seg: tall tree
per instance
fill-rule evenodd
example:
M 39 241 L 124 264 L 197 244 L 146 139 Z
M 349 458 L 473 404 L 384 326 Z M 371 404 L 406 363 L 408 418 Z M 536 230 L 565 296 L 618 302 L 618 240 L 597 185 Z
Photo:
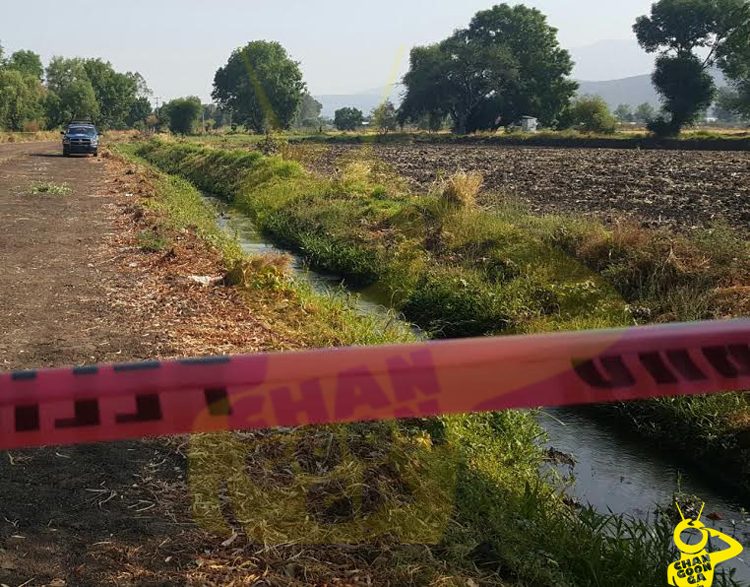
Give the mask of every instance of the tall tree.
M 75 118 L 89 118 L 96 121 L 100 112 L 99 104 L 93 87 L 84 68 L 84 60 L 79 58 L 68 59 L 61 57 L 53 57 L 46 69 L 46 76 L 48 93 L 45 102 L 48 124 L 52 127 L 63 125 Z
M 509 109 L 509 94 L 518 75 L 513 58 L 506 47 L 471 41 L 466 31 L 460 31 L 437 45 L 424 48 L 416 48 L 412 53 L 412 68 L 403 78 L 408 91 L 403 104 L 401 117 L 416 121 L 425 114 L 441 117 L 451 116 L 455 132 L 461 134 L 487 128 L 496 128 L 503 116 Z
M 167 117 L 170 129 L 173 133 L 180 134 L 192 134 L 195 130 L 202 112 L 203 108 L 201 101 L 198 97 L 193 96 L 189 97 L 176 99 L 169 102 L 162 107 L 162 112 Z
M 733 111 L 746 119 L 750 118 L 750 0 L 745 0 L 743 4 L 732 12 L 730 17 L 734 24 L 718 56 L 718 65 L 722 70 L 736 94 Z
M 417 121 L 427 114 L 436 119 L 451 116 L 455 132 L 461 133 L 496 128 L 502 123 L 510 123 L 525 114 L 537 116 L 545 124 L 553 124 L 567 105 L 577 86 L 569 77 L 573 65 L 569 54 L 558 45 L 557 30 L 547 24 L 546 17 L 539 11 L 522 5 L 512 6 L 502 4 L 476 14 L 467 29 L 457 31 L 451 37 L 435 45 L 415 48 L 411 54 L 410 69 L 403 80 L 407 90 L 400 114 L 402 120 Z
M 658 0 L 651 8 L 651 13 L 638 18 L 633 28 L 639 42 L 646 52 L 659 54 L 652 79 L 662 98 L 664 114 L 650 124 L 653 131 L 663 135 L 677 135 L 685 125 L 693 122 L 712 102 L 716 89 L 712 79 L 706 70 L 717 64 L 728 70 L 730 68 L 732 48 L 740 44 L 741 31 L 748 26 L 742 19 L 747 10 L 748 0 Z
M 86 119 L 97 120 L 100 113 L 99 105 L 92 84 L 86 78 L 74 80 L 60 88 L 58 92 L 48 91 L 45 108 L 47 113 L 48 122 L 51 127 L 63 125 L 75 119 Z
M 633 122 L 634 116 L 630 105 L 626 104 L 619 104 L 612 114 L 617 118 L 617 120 L 622 123 Z
M 127 126 L 131 128 L 143 128 L 146 126 L 146 122 L 153 112 L 153 108 L 150 100 L 146 97 L 139 97 L 131 104 L 127 119 Z
M 655 108 L 648 102 L 644 102 L 636 107 L 634 114 L 634 121 L 643 124 L 647 124 L 655 118 L 657 113 Z
M 215 73 L 213 97 L 220 107 L 232 110 L 236 121 L 257 132 L 263 132 L 274 129 L 285 129 L 290 127 L 301 101 L 306 88 L 298 62 L 293 61 L 282 46 L 277 42 L 255 41 L 233 52 L 226 65 Z
M 34 78 L 38 81 L 42 80 L 44 73 L 44 68 L 40 56 L 32 51 L 20 50 L 13 53 L 7 62 L 6 67 L 20 72 L 23 74 Z
M 307 92 L 305 92 L 295 115 L 293 125 L 298 128 L 307 128 L 319 125 L 323 105 Z
M 335 111 L 334 120 L 334 124 L 337 129 L 341 131 L 353 131 L 362 126 L 364 119 L 363 111 L 355 108 L 345 107 Z
M 17 69 L 7 68 L 0 69 L 0 128 L 15 131 L 22 131 L 28 123 L 37 122 L 42 118 L 43 111 L 42 107 L 43 89 L 38 79 L 30 75 L 25 75 Z
M 738 92 L 730 87 L 725 86 L 718 89 L 714 109 L 714 115 L 720 122 L 729 124 L 739 122 L 741 117 L 738 114 L 741 98 Z
M 386 134 L 397 129 L 399 123 L 397 115 L 397 111 L 391 100 L 387 100 L 372 110 L 371 119 L 371 125 L 381 133 Z
M 547 23 L 546 17 L 541 11 L 520 4 L 513 6 L 502 4 L 476 14 L 469 27 L 469 38 L 484 43 L 507 47 L 516 62 L 518 84 L 511 95 L 512 113 L 514 117 L 526 114 L 535 115 L 544 124 L 550 125 L 565 108 L 577 89 L 577 83 L 569 79 L 574 65 L 569 52 L 560 46 L 557 36 L 558 30 Z
M 137 97 L 138 87 L 137 80 L 132 74 L 120 73 L 116 72 L 110 63 L 99 59 L 88 59 L 83 62 L 83 67 L 95 93 L 100 109 L 98 121 L 103 127 L 118 128 L 123 128 L 127 125 L 127 121 L 131 108 Z
M 50 61 L 46 70 L 46 76 L 47 86 L 50 91 L 59 94 L 63 92 L 67 86 L 76 81 L 89 80 L 84 65 L 84 60 L 79 58 L 74 58 L 70 59 L 58 56 L 54 56 Z

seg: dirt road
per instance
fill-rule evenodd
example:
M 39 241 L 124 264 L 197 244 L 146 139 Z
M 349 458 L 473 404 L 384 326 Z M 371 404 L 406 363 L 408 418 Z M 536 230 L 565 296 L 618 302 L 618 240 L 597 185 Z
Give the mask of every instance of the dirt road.
M 191 292 L 190 298 L 180 294 L 191 289 L 179 272 L 212 270 L 210 260 L 196 260 L 194 249 L 183 255 L 178 248 L 167 255 L 148 255 L 132 245 L 132 204 L 139 180 L 132 175 L 133 186 L 117 174 L 114 163 L 92 158 L 62 158 L 55 142 L 0 146 L 0 371 L 172 356 L 186 352 L 175 342 L 189 339 L 191 321 L 202 315 L 222 316 L 219 305 L 239 307 L 229 293 Z M 185 460 L 176 443 L 156 440 L 0 453 L 0 585 L 185 585 L 191 576 L 203 577 L 200 560 L 222 542 L 204 534 L 190 519 Z M 262 330 L 238 309 L 232 317 L 248 337 L 239 337 L 227 351 L 251 351 L 264 346 Z M 71 188 L 67 194 L 42 194 L 33 192 L 43 183 Z M 222 336 L 216 336 L 217 345 L 206 345 L 205 354 L 219 352 Z M 229 331 L 219 322 L 213 326 L 201 324 L 203 331 Z
M 129 287 L 115 271 L 111 259 L 117 202 L 106 192 L 104 162 L 92 159 L 60 157 L 57 144 L 0 145 L 0 301 L 0 368 L 4 370 L 68 365 L 146 357 L 157 351 L 169 352 L 163 343 L 146 333 L 112 302 L 114 288 Z M 0 454 L 0 582 L 11 585 L 74 584 L 94 584 L 105 578 L 111 565 L 98 564 L 94 544 L 114 541 L 137 546 L 160 536 L 165 530 L 133 515 L 124 497 L 135 476 L 163 450 L 158 445 L 137 443 L 17 452 Z M 44 182 L 71 186 L 68 194 L 33 194 L 34 188 Z M 97 505 L 115 492 L 117 496 L 101 506 Z

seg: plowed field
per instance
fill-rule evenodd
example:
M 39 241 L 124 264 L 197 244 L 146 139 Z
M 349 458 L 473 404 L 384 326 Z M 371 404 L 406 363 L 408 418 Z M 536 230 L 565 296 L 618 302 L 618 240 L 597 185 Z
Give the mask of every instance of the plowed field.
M 408 178 L 420 192 L 429 189 L 438 176 L 461 169 L 481 171 L 486 179 L 482 203 L 491 207 L 503 195 L 522 202 L 536 213 L 557 213 L 592 214 L 608 220 L 624 216 L 633 217 L 647 225 L 667 225 L 683 229 L 707 225 L 720 219 L 742 229 L 750 226 L 750 152 L 730 152 L 588 149 L 522 148 L 480 146 L 412 145 L 378 145 L 372 146 L 332 145 L 320 165 L 322 170 L 329 171 L 345 157 L 364 150 L 389 163 L 397 173 Z

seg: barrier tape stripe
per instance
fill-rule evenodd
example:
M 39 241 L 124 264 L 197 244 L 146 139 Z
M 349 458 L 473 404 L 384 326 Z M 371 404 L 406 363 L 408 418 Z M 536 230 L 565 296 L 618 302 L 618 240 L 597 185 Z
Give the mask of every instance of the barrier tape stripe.
M 446 341 L 394 346 L 348 348 L 81 367 L 0 374 L 0 449 L 108 441 L 176 434 L 434 416 L 446 414 L 576 405 L 745 390 L 750 389 L 750 319 L 583 332 Z

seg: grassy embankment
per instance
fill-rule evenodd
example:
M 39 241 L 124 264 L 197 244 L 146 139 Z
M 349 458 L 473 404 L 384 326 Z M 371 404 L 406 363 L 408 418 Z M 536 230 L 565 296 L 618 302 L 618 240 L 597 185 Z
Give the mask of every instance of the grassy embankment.
M 376 163 L 355 160 L 334 178 L 317 178 L 307 173 L 297 163 L 252 152 L 220 151 L 189 144 L 148 143 L 140 147 L 141 154 L 168 172 L 183 175 L 203 189 L 222 195 L 254 217 L 261 229 L 286 246 L 300 251 L 312 265 L 347 276 L 352 285 L 379 287 L 409 319 L 439 337 L 581 329 L 730 316 L 748 313 L 750 270 L 748 243 L 720 226 L 688 237 L 624 225 L 608 228 L 590 221 L 558 216 L 537 217 L 509 204 L 488 213 L 472 207 L 472 175 L 459 177 L 441 193 L 414 196 Z M 699 398 L 676 398 L 613 407 L 621 418 L 675 450 L 742 493 L 750 494 L 750 465 L 747 426 L 750 409 L 746 395 L 733 394 Z
M 356 469 L 355 462 L 326 463 L 331 452 L 330 437 L 343 435 L 351 446 L 364 443 L 372 453 L 390 455 L 379 466 L 380 481 L 369 483 L 381 496 L 374 502 L 388 513 L 384 520 L 393 537 L 379 539 L 377 548 L 363 547 L 348 551 L 383 574 L 378 578 L 398 584 L 464 584 L 471 577 L 489 584 L 598 585 L 611 582 L 632 586 L 659 583 L 670 556 L 669 522 L 660 523 L 655 531 L 642 524 L 569 508 L 538 476 L 540 453 L 534 442 L 540 432 L 529 413 L 510 413 L 448 418 L 400 424 L 397 430 L 375 424 L 300 430 L 295 441 L 320 454 L 321 470 L 334 477 L 339 499 L 326 496 L 337 522 L 350 522 L 352 494 L 362 489 L 362 480 L 341 472 Z M 400 341 L 413 336 L 402 329 L 384 330 L 381 322 L 356 316 L 342 301 L 318 296 L 289 280 L 275 263 L 241 258 L 236 245 L 217 231 L 212 213 L 201 201 L 197 191 L 181 179 L 160 175 L 157 182 L 159 197 L 148 202 L 164 220 L 158 228 L 167 240 L 169 230 L 192 227 L 223 254 L 229 275 L 245 290 L 248 303 L 277 327 L 284 330 L 292 320 L 301 347 Z M 348 273 L 363 283 L 378 277 L 385 264 L 377 260 L 378 272 L 368 268 L 365 244 L 345 245 L 341 253 L 333 254 L 338 241 L 327 242 L 321 233 L 301 229 L 281 234 L 278 213 L 311 188 L 311 179 L 295 164 L 252 154 L 206 151 L 194 147 L 155 144 L 119 147 L 129 158 L 139 154 L 171 173 L 181 172 L 203 187 L 229 194 L 239 187 L 240 176 L 245 186 L 261 187 L 269 202 L 283 196 L 278 208 L 254 208 L 267 231 L 274 225 L 286 242 L 316 253 L 310 256 L 316 263 L 340 270 L 351 267 Z M 237 486 L 239 494 L 249 495 L 244 467 L 222 467 L 218 453 L 236 448 L 237 439 L 214 448 L 208 439 L 205 452 L 218 474 Z M 269 511 L 263 494 L 278 496 L 274 483 L 282 485 L 281 494 L 289 497 L 288 479 L 274 479 L 268 471 L 255 471 L 267 488 L 255 501 L 239 508 L 251 519 L 253 511 Z M 413 505 L 414 495 L 421 495 L 433 506 L 418 517 L 438 525 L 422 537 L 413 518 L 398 516 Z M 414 219 L 402 208 L 408 201 L 392 200 L 378 187 L 373 211 L 396 213 L 406 226 Z M 453 286 L 462 274 L 437 268 L 435 275 L 422 265 L 422 278 L 435 284 L 429 297 L 440 296 L 441 284 Z M 348 176 L 346 200 L 365 205 L 372 193 L 360 177 Z M 260 542 L 276 531 L 271 520 L 258 520 L 245 528 Z M 461 294 L 455 301 L 460 320 L 451 328 L 475 329 L 462 300 L 471 298 Z M 336 206 L 333 190 L 314 191 L 312 198 L 332 197 L 330 215 L 344 214 L 345 206 Z M 498 313 L 501 303 L 486 297 L 485 321 Z M 326 530 L 315 524 L 301 537 L 325 540 Z M 437 543 L 427 548 L 399 545 L 402 540 Z M 216 511 L 204 512 L 217 528 L 222 527 Z M 427 308 L 432 301 L 413 299 L 414 308 Z M 464 273 L 479 285 L 481 270 Z M 401 262 L 419 265 L 420 261 L 408 254 Z M 290 442 L 271 435 L 273 446 Z M 403 308 L 405 292 L 394 292 Z M 412 283 L 408 275 L 399 271 L 399 279 Z M 434 213 L 445 213 L 436 202 Z M 330 333 L 321 339 L 319 331 Z

